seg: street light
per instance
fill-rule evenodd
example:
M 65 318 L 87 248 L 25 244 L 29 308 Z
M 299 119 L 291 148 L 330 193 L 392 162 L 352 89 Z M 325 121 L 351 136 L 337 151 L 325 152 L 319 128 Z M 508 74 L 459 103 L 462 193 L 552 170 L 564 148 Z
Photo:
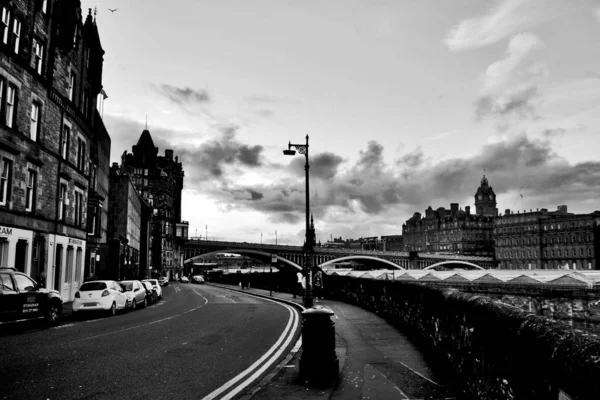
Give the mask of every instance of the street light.
M 314 247 L 314 243 L 312 231 L 310 227 L 309 217 L 310 213 L 309 194 L 309 142 L 309 136 L 306 134 L 306 144 L 293 144 L 289 142 L 287 150 L 283 150 L 283 154 L 293 156 L 295 155 L 297 151 L 305 156 L 306 203 L 306 235 L 304 251 L 305 253 L 305 261 L 303 267 L 303 272 L 306 282 L 306 287 L 304 297 L 304 306 L 308 308 L 313 307 L 313 301 L 311 287 L 311 274 L 313 259 Z M 296 150 L 292 150 L 294 147 Z

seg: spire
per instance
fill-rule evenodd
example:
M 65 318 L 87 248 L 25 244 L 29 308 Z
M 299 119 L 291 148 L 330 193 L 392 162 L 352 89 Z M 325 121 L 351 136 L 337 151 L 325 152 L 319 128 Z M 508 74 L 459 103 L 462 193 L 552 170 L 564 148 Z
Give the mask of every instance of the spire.
M 97 8 L 95 5 L 94 10 L 94 18 L 93 22 L 96 23 Z M 91 14 L 91 7 L 90 9 L 90 16 Z

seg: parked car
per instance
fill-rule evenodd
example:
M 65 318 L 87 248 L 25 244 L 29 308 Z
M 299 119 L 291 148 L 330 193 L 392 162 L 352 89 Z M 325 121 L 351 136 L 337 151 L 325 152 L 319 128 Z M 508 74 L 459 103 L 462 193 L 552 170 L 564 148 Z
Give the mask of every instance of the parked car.
M 128 298 L 127 308 L 134 310 L 136 309 L 138 305 L 146 307 L 148 305 L 146 295 L 146 289 L 139 280 L 126 280 L 124 281 L 119 281 L 119 285 L 123 288 Z
M 141 282 L 146 292 L 146 296 L 147 304 L 152 304 L 156 303 L 158 298 L 156 290 L 152 285 L 151 283 L 146 281 Z
M 63 307 L 63 301 L 58 291 L 44 288 L 39 284 L 27 275 L 11 267 L 0 267 L 0 324 L 14 323 L 24 321 L 38 319 L 44 319 L 49 326 L 58 325 L 60 321 L 60 317 Z
M 161 287 L 163 286 L 167 286 L 169 285 L 169 281 L 164 277 L 160 277 L 158 280 L 159 283 Z
M 162 289 L 157 279 L 147 279 L 143 281 L 145 282 L 149 282 L 153 287 L 156 291 L 158 299 L 158 300 L 162 299 Z
M 205 282 L 205 280 L 203 276 L 199 275 L 196 275 L 192 277 L 192 282 L 195 283 L 200 284 L 204 284 Z
M 116 281 L 108 280 L 97 280 L 83 283 L 75 295 L 72 305 L 73 315 L 76 316 L 81 315 L 78 313 L 89 311 L 106 311 L 112 316 L 116 314 L 118 310 L 122 310 L 127 309 L 128 297 L 124 290 Z
M 183 276 L 180 279 L 180 283 L 189 283 L 189 279 L 187 277 Z

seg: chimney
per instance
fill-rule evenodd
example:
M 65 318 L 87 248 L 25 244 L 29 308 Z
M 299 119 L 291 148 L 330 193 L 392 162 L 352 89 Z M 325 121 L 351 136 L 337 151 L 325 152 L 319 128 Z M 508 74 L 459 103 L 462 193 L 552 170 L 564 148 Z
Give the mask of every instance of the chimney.
M 559 205 L 557 208 L 560 213 L 567 213 L 567 205 Z
M 465 209 L 465 211 L 467 215 L 470 215 L 470 206 L 466 206 Z
M 454 213 L 458 211 L 459 204 L 457 203 L 451 203 L 451 212 Z
M 510 209 L 505 209 L 505 215 L 510 215 Z

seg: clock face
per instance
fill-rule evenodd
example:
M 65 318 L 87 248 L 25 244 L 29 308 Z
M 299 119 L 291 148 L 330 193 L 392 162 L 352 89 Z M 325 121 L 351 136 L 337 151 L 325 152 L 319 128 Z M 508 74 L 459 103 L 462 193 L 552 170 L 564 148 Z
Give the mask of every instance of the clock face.
M 480 194 L 478 197 L 479 200 L 482 200 L 483 198 L 482 194 L 481 196 Z
M 489 197 L 490 200 L 493 200 L 494 199 L 494 195 L 490 194 Z

